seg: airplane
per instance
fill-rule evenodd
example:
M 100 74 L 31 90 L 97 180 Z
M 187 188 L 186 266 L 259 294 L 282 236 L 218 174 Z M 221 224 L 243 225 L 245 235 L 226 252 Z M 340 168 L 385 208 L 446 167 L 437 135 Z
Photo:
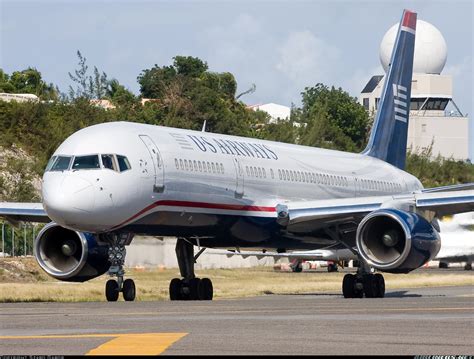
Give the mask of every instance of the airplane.
M 405 172 L 406 148 L 417 14 L 404 9 L 378 109 L 367 148 L 360 154 L 218 134 L 127 122 L 110 122 L 84 128 L 71 135 L 55 151 L 44 172 L 42 188 L 42 204 L 0 203 L 0 215 L 12 221 L 48 222 L 35 239 L 34 254 L 41 268 L 54 278 L 65 281 L 82 282 L 106 273 L 117 278 L 106 281 L 105 294 L 107 301 L 116 301 L 121 292 L 125 301 L 133 301 L 137 295 L 133 279 L 124 280 L 125 272 L 123 267 L 126 249 L 135 234 L 177 237 L 176 251 L 181 277 L 172 279 L 169 286 L 170 300 L 212 300 L 213 286 L 211 279 L 195 277 L 194 263 L 206 248 L 228 248 L 265 249 L 282 252 L 286 250 L 349 249 L 358 257 L 361 264 L 356 274 L 346 274 L 341 285 L 344 298 L 384 297 L 385 282 L 382 274 L 370 271 L 406 273 L 420 267 L 436 256 L 440 248 L 438 217 L 474 210 L 474 183 L 454 186 L 425 189 L 417 178 Z M 202 249 L 194 253 L 195 246 Z
M 435 259 L 439 261 L 439 268 L 448 268 L 450 263 L 464 263 L 464 270 L 472 270 L 472 264 L 474 260 L 474 232 L 471 230 L 474 224 L 474 213 L 464 213 L 455 216 L 449 221 L 440 221 L 442 243 L 441 248 Z

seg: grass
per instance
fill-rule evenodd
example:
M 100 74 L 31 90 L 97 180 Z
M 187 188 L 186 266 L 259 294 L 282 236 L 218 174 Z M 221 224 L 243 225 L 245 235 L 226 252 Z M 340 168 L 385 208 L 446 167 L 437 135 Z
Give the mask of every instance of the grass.
M 197 276 L 211 278 L 213 282 L 215 299 L 248 297 L 270 294 L 341 292 L 342 279 L 346 271 L 334 273 L 328 273 L 324 271 L 312 271 L 299 273 L 283 272 L 276 272 L 270 267 L 256 267 L 240 269 L 214 269 L 197 271 Z M 42 275 L 28 282 L 0 281 L 0 302 L 51 302 L 105 301 L 104 289 L 107 276 L 103 276 L 84 283 L 70 283 L 57 281 L 53 279 L 46 280 Z M 474 276 L 464 271 L 444 273 L 437 271 L 422 270 L 405 275 L 384 274 L 387 289 L 391 289 L 439 286 L 474 285 Z M 175 277 L 179 277 L 179 269 L 158 269 L 148 270 L 128 269 L 126 278 L 134 278 L 137 289 L 137 301 L 165 300 L 169 299 L 168 288 L 170 280 Z

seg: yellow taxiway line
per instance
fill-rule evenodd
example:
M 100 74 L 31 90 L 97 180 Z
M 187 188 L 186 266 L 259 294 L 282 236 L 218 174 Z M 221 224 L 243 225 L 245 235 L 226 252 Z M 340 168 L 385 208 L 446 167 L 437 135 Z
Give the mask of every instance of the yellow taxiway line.
M 59 339 L 98 338 L 112 338 L 112 339 L 89 351 L 86 355 L 157 355 L 163 352 L 174 343 L 188 334 L 186 333 L 143 333 L 133 334 L 91 334 L 69 335 L 56 335 L 34 336 L 0 336 L 0 340 L 7 339 Z

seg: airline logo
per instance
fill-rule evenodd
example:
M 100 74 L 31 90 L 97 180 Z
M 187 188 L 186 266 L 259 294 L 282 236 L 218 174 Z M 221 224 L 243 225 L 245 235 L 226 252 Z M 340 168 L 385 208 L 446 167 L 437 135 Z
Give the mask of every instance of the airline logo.
M 395 119 L 404 123 L 407 123 L 408 107 L 407 88 L 404 86 L 396 84 L 393 84 L 394 109 Z

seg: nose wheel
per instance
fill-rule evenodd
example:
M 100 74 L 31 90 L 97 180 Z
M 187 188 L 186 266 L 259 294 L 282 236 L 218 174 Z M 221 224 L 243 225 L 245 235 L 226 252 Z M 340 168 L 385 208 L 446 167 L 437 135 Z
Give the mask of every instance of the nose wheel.
M 125 301 L 134 301 L 136 294 L 135 282 L 131 279 L 127 279 L 123 281 L 122 288 L 120 288 L 118 280 L 111 279 L 107 281 L 105 289 L 105 293 L 107 301 L 112 302 L 117 301 L 119 297 L 119 293 L 122 292 L 123 297 Z
M 136 289 L 134 281 L 131 279 L 124 280 L 124 276 L 125 272 L 123 268 L 125 260 L 126 252 L 125 245 L 129 238 L 129 237 L 118 237 L 110 247 L 109 246 L 108 255 L 109 261 L 111 265 L 108 272 L 109 275 L 117 277 L 117 279 L 111 279 L 106 282 L 105 290 L 105 294 L 107 301 L 112 302 L 117 301 L 119 297 L 119 293 L 121 292 L 125 301 L 134 301 L 136 296 Z

